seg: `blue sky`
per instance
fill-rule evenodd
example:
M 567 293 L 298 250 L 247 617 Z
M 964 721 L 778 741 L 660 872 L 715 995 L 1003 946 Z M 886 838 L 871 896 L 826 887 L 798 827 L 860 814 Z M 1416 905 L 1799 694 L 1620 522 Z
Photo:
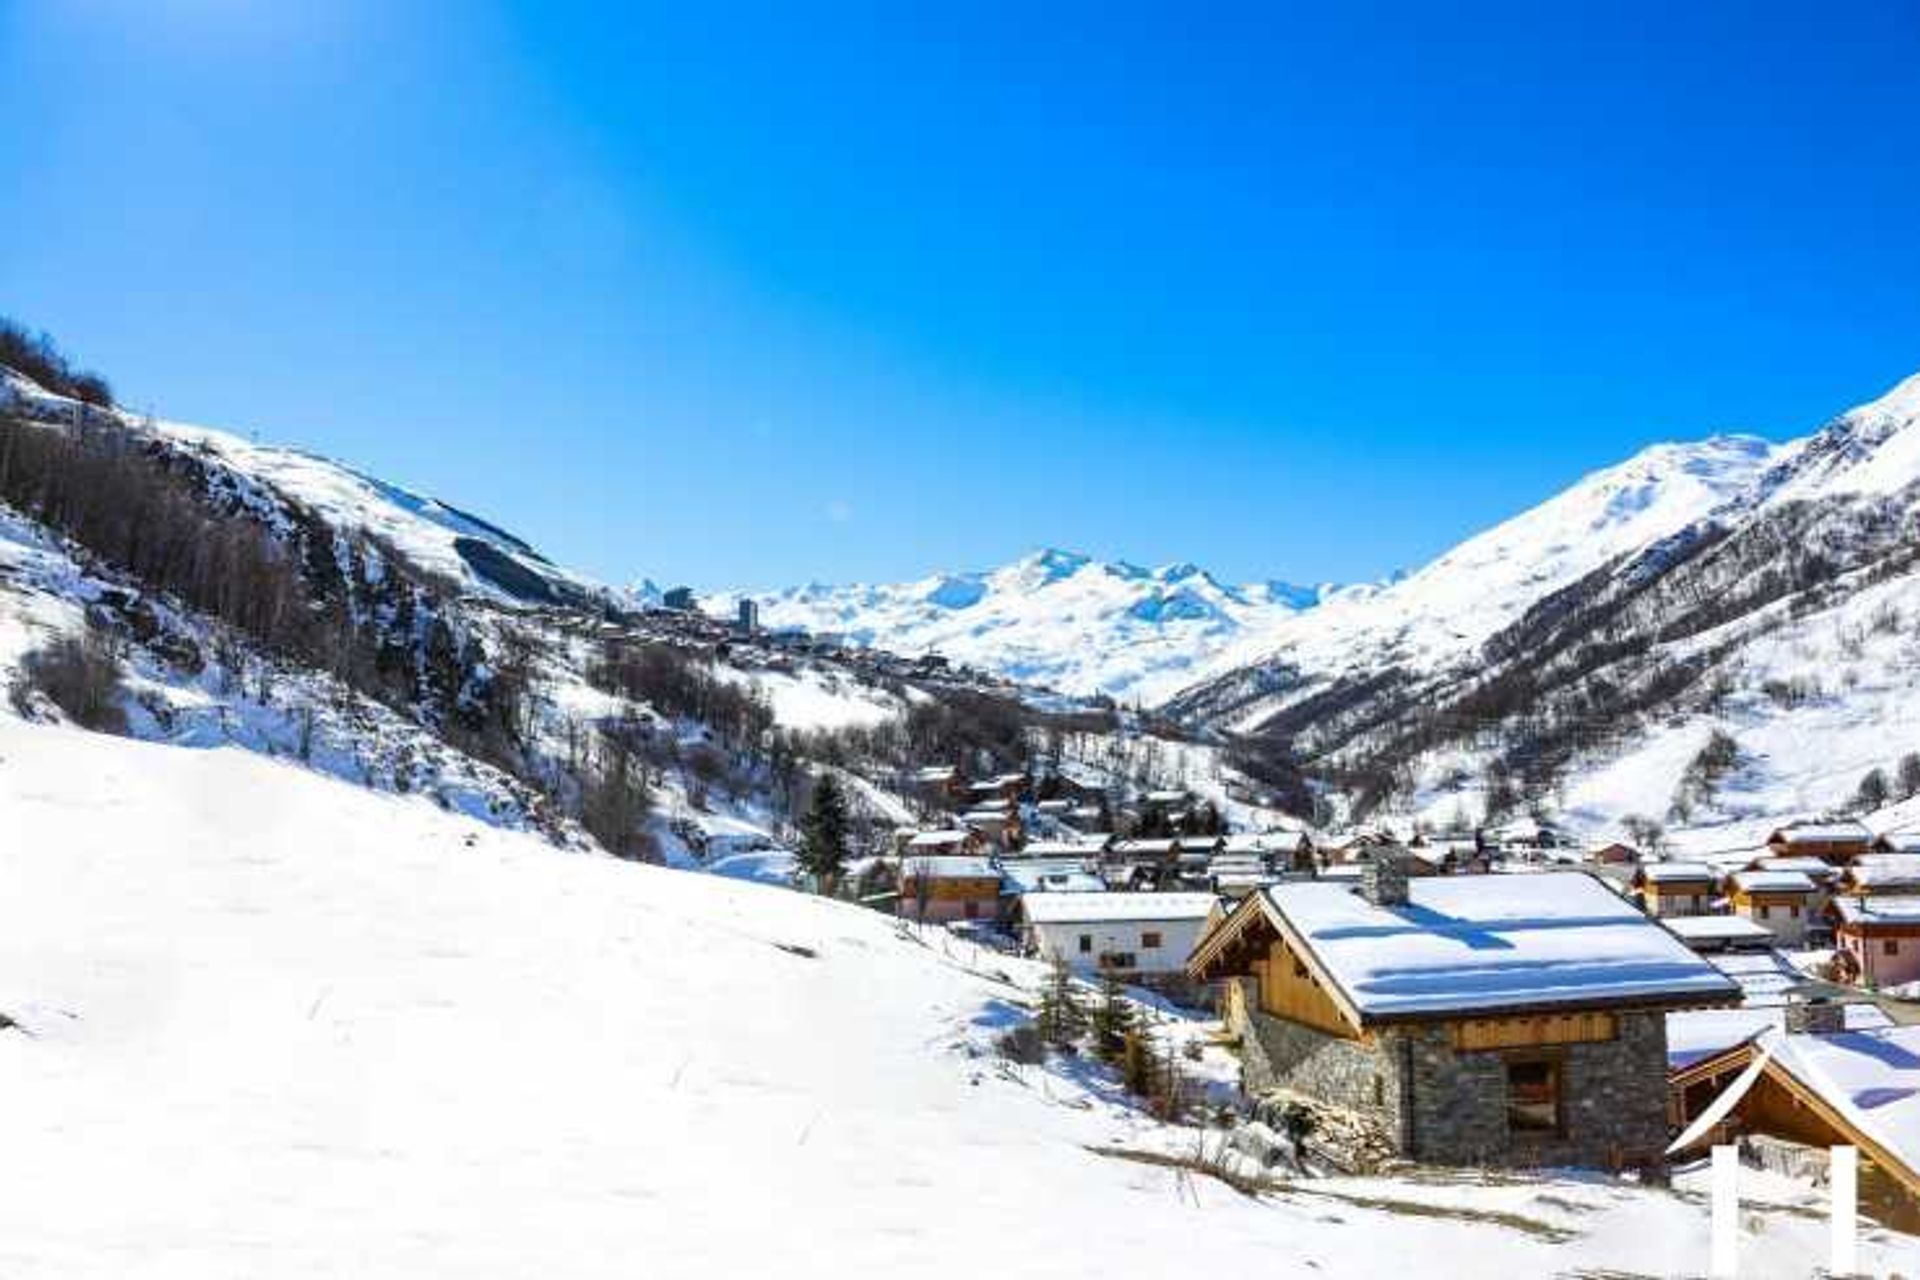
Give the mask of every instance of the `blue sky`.
M 1920 9 L 1906 5 L 1221 6 L 1203 21 L 1183 6 L 856 8 L 339 3 L 301 7 L 226 0 L 0 0 L 0 309 L 54 333 L 139 407 L 314 447 L 500 520 L 559 559 L 614 582 L 641 575 L 705 585 L 896 578 L 996 563 L 1044 543 L 1150 563 L 1194 559 L 1231 578 L 1362 579 L 1414 564 L 1650 441 L 1734 429 L 1793 435 L 1920 368 Z

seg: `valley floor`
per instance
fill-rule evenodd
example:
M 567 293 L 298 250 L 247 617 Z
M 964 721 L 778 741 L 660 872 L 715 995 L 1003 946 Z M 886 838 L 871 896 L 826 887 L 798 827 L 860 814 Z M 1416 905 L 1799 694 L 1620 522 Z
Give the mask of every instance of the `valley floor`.
M 0 1010 L 19 1024 L 0 1033 L 0 1274 L 9 1277 L 972 1275 L 1418 1274 L 1424 1277 L 1687 1273 L 1704 1267 L 1707 1229 L 1702 1197 L 1580 1177 L 1327 1180 L 1255 1200 L 1166 1164 L 1102 1158 L 1089 1147 L 1187 1154 L 1202 1135 L 1149 1122 L 1088 1075 L 1009 1067 L 989 1051 L 996 1031 L 1021 1017 L 1036 975 L 1026 965 L 905 934 L 884 916 L 774 888 L 573 854 L 438 810 L 429 800 L 374 793 L 238 750 L 189 750 L 27 725 L 0 712 Z M 1825 1221 L 1797 1207 L 1752 1214 L 1743 1250 L 1748 1276 L 1806 1276 L 1825 1255 Z M 1862 1251 L 1869 1272 L 1915 1271 L 1915 1242 L 1876 1233 Z

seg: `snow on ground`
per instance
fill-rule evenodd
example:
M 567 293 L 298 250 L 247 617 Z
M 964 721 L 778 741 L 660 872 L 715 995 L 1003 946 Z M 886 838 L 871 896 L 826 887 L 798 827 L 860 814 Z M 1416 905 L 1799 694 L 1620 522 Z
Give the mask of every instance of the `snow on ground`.
M 1031 967 L 956 943 L 926 944 L 879 915 L 781 890 L 559 851 L 534 839 L 235 750 L 188 751 L 0 718 L 0 889 L 10 924 L 0 936 L 0 1007 L 21 1024 L 0 1034 L 0 1095 L 9 1143 L 0 1192 L 0 1273 L 10 1277 L 481 1276 L 954 1275 L 1168 1274 L 1259 1267 L 1280 1274 L 1546 1275 L 1587 1268 L 1663 1275 L 1702 1267 L 1707 1227 L 1700 1200 L 1593 1178 L 1335 1180 L 1256 1200 L 1175 1169 L 1097 1156 L 1088 1146 L 1190 1152 L 1200 1133 L 1159 1127 L 1068 1072 L 1008 1067 L 981 1049 L 1030 999 Z M 1803 1276 L 1824 1251 L 1825 1225 L 1811 1216 L 1768 1212 L 1751 1218 L 1744 1252 L 1755 1276 Z M 1888 1271 L 1909 1240 L 1868 1245 L 1869 1270 Z

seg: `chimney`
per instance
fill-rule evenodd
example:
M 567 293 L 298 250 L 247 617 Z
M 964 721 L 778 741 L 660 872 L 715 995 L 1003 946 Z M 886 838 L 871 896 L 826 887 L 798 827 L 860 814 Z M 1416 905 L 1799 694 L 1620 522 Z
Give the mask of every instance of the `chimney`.
M 1790 997 L 1785 1009 L 1785 1024 L 1788 1034 L 1835 1034 L 1845 1030 L 1845 1006 L 1827 997 L 1815 996 L 1811 997 Z
M 1398 843 L 1386 843 L 1374 846 L 1360 876 L 1360 889 L 1362 896 L 1375 905 L 1385 907 L 1401 907 L 1409 904 L 1409 855 Z

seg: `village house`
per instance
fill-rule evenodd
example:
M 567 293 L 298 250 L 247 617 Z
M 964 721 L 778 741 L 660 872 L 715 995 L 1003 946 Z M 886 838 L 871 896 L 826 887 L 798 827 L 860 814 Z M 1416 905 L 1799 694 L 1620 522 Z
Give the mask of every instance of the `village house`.
M 1590 851 L 1588 855 L 1588 861 L 1601 865 L 1622 866 L 1633 866 L 1641 861 L 1640 851 L 1630 845 L 1617 841 L 1613 841 Z
M 1920 854 L 1869 854 L 1858 858 L 1840 871 L 1834 891 L 1835 896 L 1920 895 Z
M 1030 785 L 1028 775 L 1023 772 L 1008 772 L 973 784 L 967 789 L 974 805 L 988 804 L 996 802 L 1017 802 Z
M 951 854 L 932 854 L 907 857 L 901 862 L 897 914 L 917 921 L 946 923 L 964 920 L 997 920 L 1001 906 L 1002 873 L 992 860 L 986 857 Z
M 1109 893 L 1039 894 L 1022 897 L 1015 916 L 1023 940 L 1036 954 L 1048 960 L 1060 959 L 1082 975 L 1110 974 L 1126 982 L 1181 989 L 1185 987 L 1185 963 L 1217 902 L 1211 893 Z
M 1877 987 L 1895 986 L 1920 980 L 1920 896 L 1881 895 L 1864 897 L 1835 896 L 1829 907 L 1836 944 L 1835 962 L 1847 980 Z
M 1344 1160 L 1356 1169 L 1394 1156 L 1441 1164 L 1633 1167 L 1657 1165 L 1667 1141 L 1665 1013 L 1674 1008 L 1731 1006 L 1740 988 L 1592 876 L 1581 872 L 1411 879 L 1400 856 L 1376 856 L 1357 888 L 1318 880 L 1280 884 L 1249 896 L 1208 930 L 1187 964 L 1193 978 L 1219 983 L 1225 1025 L 1238 1037 L 1248 1091 L 1291 1099 L 1316 1111 L 1315 1130 L 1343 1134 Z
M 1728 897 L 1733 915 L 1752 921 L 1771 933 L 1781 946 L 1798 947 L 1804 944 L 1819 891 L 1814 882 L 1802 872 L 1777 870 L 1746 870 L 1733 873 L 1728 879 Z
M 914 771 L 909 779 L 909 789 L 924 803 L 937 808 L 952 809 L 960 807 L 968 797 L 969 785 L 962 771 L 954 765 L 925 767 Z
M 1816 856 L 1831 866 L 1841 866 L 1870 851 L 1873 835 L 1863 824 L 1851 821 L 1802 821 L 1789 824 L 1772 832 L 1766 842 L 1770 853 L 1776 856 Z
M 1647 862 L 1635 871 L 1632 886 L 1647 914 L 1657 918 L 1710 914 L 1712 910 L 1716 879 L 1714 871 L 1704 863 L 1686 862 Z
M 1701 1152 L 1716 1144 L 1772 1139 L 1775 1167 L 1795 1166 L 1817 1175 L 1824 1168 L 1831 1145 L 1853 1145 L 1862 1155 L 1858 1191 L 1863 1207 L 1878 1220 L 1905 1231 L 1920 1228 L 1920 1026 L 1854 1027 L 1849 1015 L 1862 1007 L 1800 1000 L 1785 1007 L 1785 1027 L 1773 1027 L 1674 1071 L 1670 1081 L 1670 1113 L 1684 1151 Z
M 977 832 L 961 829 L 919 830 L 903 828 L 896 831 L 897 852 L 903 856 L 950 855 L 978 855 L 984 851 L 984 842 Z
M 1920 830 L 1882 832 L 1872 841 L 1871 852 L 1878 854 L 1911 854 L 1920 855 Z
M 1002 851 L 1017 848 L 1022 841 L 1024 830 L 1018 808 L 1010 802 L 1002 802 L 970 808 L 960 815 L 961 823 L 970 830 L 977 832 L 988 845 Z
M 1073 857 L 1008 859 L 1001 862 L 1003 896 L 1019 897 L 1027 894 L 1067 892 L 1077 893 L 1104 892 L 1107 886 L 1099 875 L 1089 870 L 1084 859 Z M 1015 912 L 1003 911 L 1002 915 L 1011 919 Z
M 1774 932 L 1747 915 L 1719 915 L 1676 916 L 1663 919 L 1661 923 L 1691 949 L 1702 954 L 1744 950 L 1762 950 L 1772 947 L 1777 940 Z

